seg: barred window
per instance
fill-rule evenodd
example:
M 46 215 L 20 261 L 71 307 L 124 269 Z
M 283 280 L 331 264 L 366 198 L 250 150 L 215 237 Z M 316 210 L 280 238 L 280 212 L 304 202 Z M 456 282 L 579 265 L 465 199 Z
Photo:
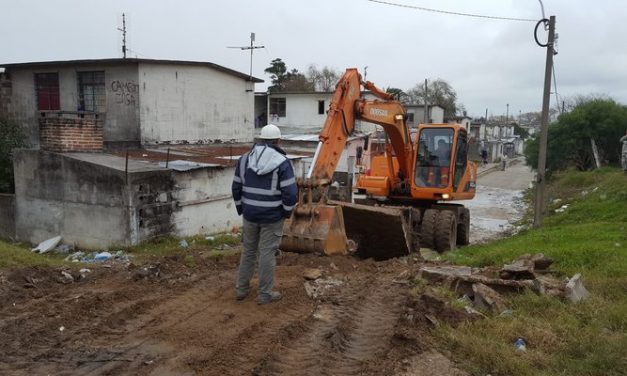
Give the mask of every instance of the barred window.
M 270 113 L 271 115 L 275 115 L 279 117 L 286 117 L 286 98 L 270 98 L 270 104 L 269 102 L 270 109 Z
M 35 83 L 37 104 L 38 110 L 42 111 L 49 110 L 60 110 L 60 101 L 58 73 L 37 73 L 35 76 Z
M 77 76 L 78 80 L 79 100 L 78 111 L 99 112 L 105 112 L 105 79 L 104 71 L 93 71 L 89 72 L 78 72 Z

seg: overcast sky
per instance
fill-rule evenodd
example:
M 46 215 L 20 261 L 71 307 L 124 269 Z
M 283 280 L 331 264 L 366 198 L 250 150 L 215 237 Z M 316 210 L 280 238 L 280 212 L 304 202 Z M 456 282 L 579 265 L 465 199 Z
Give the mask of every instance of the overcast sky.
M 510 115 L 539 110 L 541 106 L 545 56 L 545 49 L 538 47 L 533 40 L 534 23 L 469 18 L 396 7 L 360 0 L 178 0 L 106 0 L 0 0 L 0 63 L 76 59 L 121 57 L 121 34 L 115 29 L 120 26 L 122 11 L 128 14 L 128 43 L 131 57 L 210 61 L 243 72 L 249 72 L 249 56 L 246 52 L 225 47 L 248 45 L 250 32 L 256 32 L 258 45 L 264 45 L 266 49 L 254 51 L 253 74 L 267 82 L 257 86 L 257 91 L 266 89 L 269 79 L 263 72 L 273 58 L 281 57 L 290 68 L 306 71 L 308 65 L 329 66 L 342 71 L 347 67 L 367 68 L 367 78 L 383 88 L 390 86 L 408 89 L 427 78 L 443 78 L 451 83 L 470 115 L 483 115 L 487 107 L 492 115 L 506 114 L 506 103 L 510 103 Z M 546 16 L 557 15 L 558 53 L 555 60 L 558 93 L 565 97 L 581 94 L 606 94 L 623 103 L 627 102 L 627 1 L 595 0 L 544 0 Z M 539 0 L 388 0 L 397 3 L 460 12 L 509 17 L 541 19 Z

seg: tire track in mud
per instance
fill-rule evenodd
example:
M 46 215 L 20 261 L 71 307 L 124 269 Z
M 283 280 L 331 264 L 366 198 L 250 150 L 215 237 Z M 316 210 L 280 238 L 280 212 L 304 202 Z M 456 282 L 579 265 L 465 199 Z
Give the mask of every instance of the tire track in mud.
M 280 350 L 276 352 L 262 374 L 277 375 L 355 375 L 378 353 L 387 348 L 402 309 L 403 295 L 402 289 L 388 281 L 380 279 L 373 279 L 365 286 L 361 284 L 345 290 L 336 305 L 321 305 L 309 320 L 307 330 L 302 335 L 290 342 L 284 344 Z

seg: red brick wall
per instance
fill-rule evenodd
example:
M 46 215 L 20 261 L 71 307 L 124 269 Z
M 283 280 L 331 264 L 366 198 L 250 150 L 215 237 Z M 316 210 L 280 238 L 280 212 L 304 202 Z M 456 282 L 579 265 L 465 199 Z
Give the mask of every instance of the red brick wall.
M 58 152 L 97 152 L 103 150 L 103 124 L 100 114 L 63 112 L 59 111 L 43 111 L 39 120 L 40 130 L 40 143 L 43 150 Z

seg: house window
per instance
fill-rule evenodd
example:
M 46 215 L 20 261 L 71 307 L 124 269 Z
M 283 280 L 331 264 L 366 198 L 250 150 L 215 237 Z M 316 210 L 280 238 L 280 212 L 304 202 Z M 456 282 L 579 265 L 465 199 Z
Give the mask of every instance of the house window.
M 270 113 L 271 115 L 275 115 L 279 117 L 286 117 L 286 98 L 270 98 L 269 106 L 270 108 Z
M 38 110 L 42 111 L 49 110 L 60 110 L 60 101 L 58 73 L 37 73 L 35 76 L 35 82 L 36 94 Z
M 105 112 L 105 86 L 104 71 L 94 71 L 90 72 L 78 72 L 78 77 L 79 103 L 78 110 L 80 111 L 97 112 Z
M 323 100 L 318 100 L 318 114 L 323 115 L 325 112 L 325 101 Z
M 414 122 L 414 113 L 408 113 L 407 116 L 407 120 L 408 122 L 413 124 Z

